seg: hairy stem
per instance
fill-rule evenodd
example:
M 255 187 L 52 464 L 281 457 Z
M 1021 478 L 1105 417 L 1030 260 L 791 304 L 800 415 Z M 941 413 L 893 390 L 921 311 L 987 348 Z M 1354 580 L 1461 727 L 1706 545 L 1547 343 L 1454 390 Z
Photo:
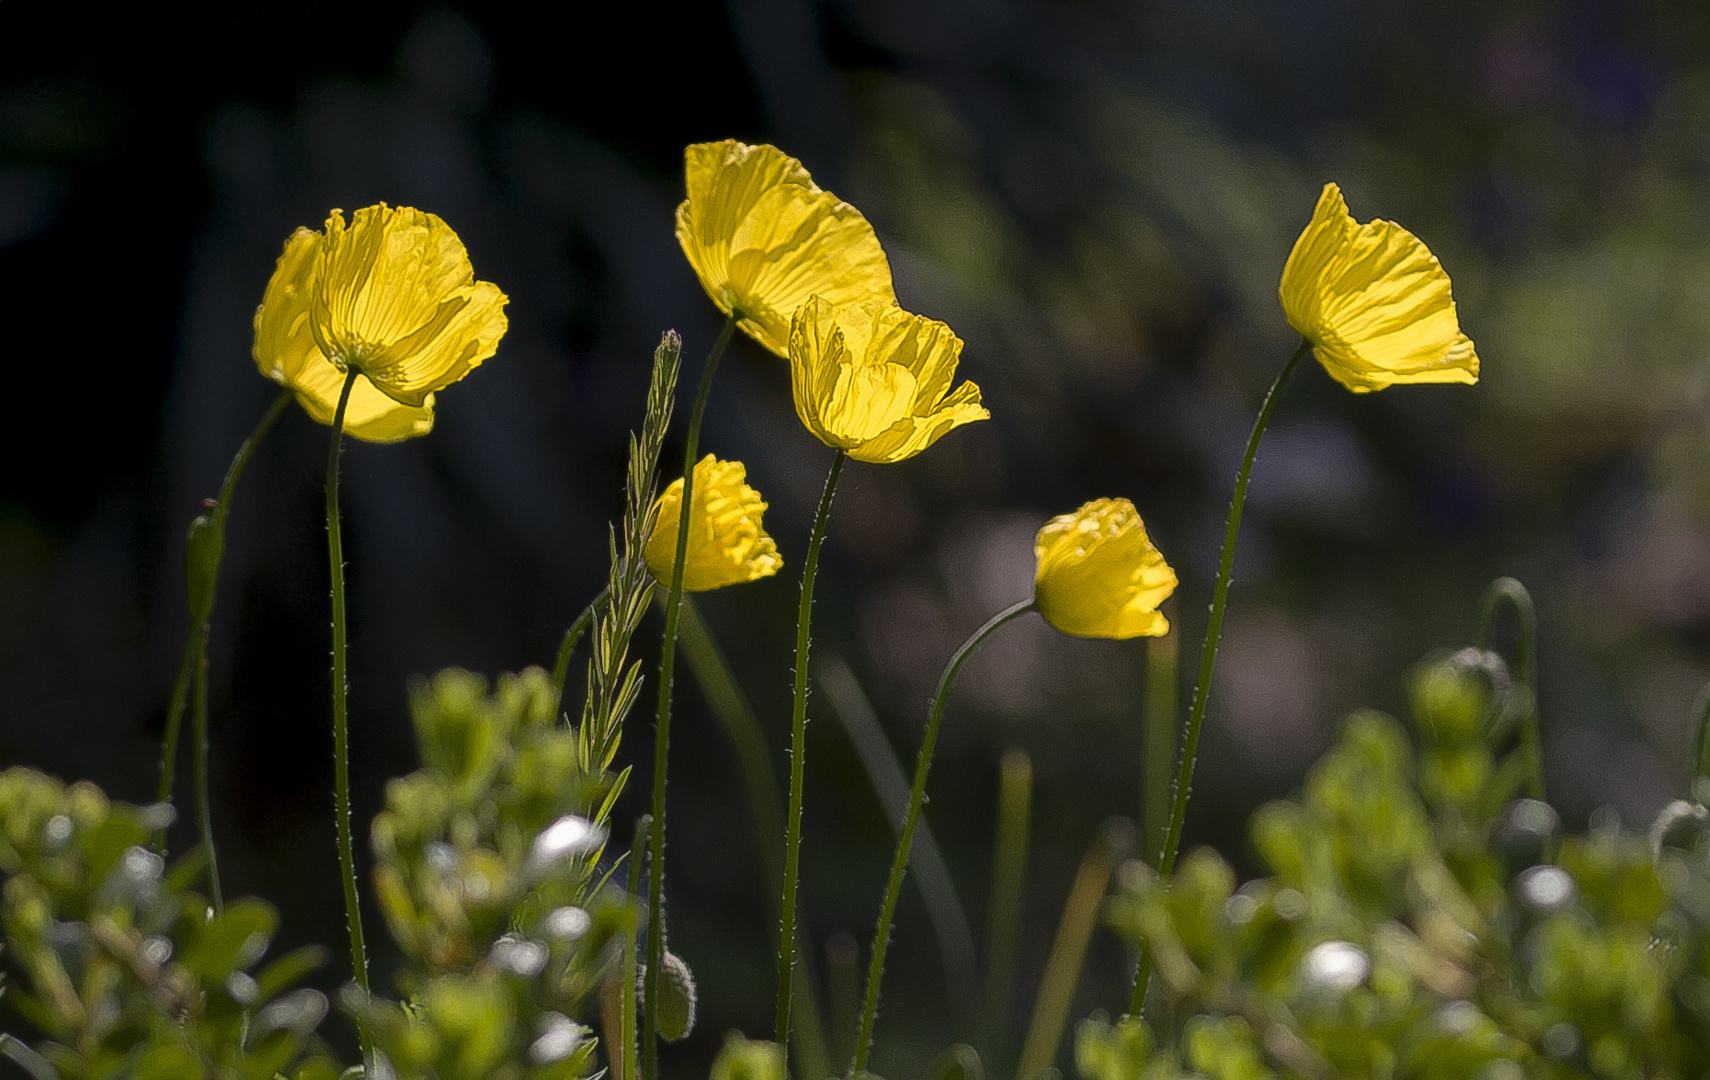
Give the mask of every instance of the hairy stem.
M 360 373 L 352 367 L 345 378 L 333 421 L 328 457 L 326 488 L 326 511 L 331 582 L 332 648 L 331 668 L 335 779 L 335 812 L 340 868 L 355 983 L 365 998 L 369 991 L 368 965 L 361 917 L 351 824 L 347 700 L 348 685 L 347 640 L 344 562 L 339 505 L 339 469 L 344 420 L 351 392 Z M 373 1061 L 372 1043 L 365 1025 L 358 1022 L 364 1062 Z
M 796 642 L 792 715 L 790 780 L 786 826 L 783 890 L 780 912 L 780 947 L 778 953 L 778 994 L 775 1019 L 775 1039 L 784 1049 L 787 1061 L 790 1032 L 791 996 L 795 954 L 796 919 L 805 765 L 806 712 L 808 689 L 811 615 L 816 572 L 832 502 L 847 453 L 838 449 L 831 466 L 814 519 L 801 582 Z
M 1174 782 L 1174 794 L 1163 846 L 1156 865 L 1160 876 L 1167 879 L 1172 872 L 1178 852 L 1190 794 L 1192 779 L 1228 597 L 1233 561 L 1252 468 L 1265 431 L 1280 396 L 1280 392 L 1311 346 L 1303 340 L 1268 390 L 1252 428 L 1234 486 L 1202 654 L 1198 682 L 1188 717 L 1184 724 L 1179 762 Z M 1150 956 L 1143 951 L 1131 994 L 1130 1014 L 1138 1016 L 1142 1009 L 1150 973 Z
M 237 484 L 255 449 L 292 399 L 291 391 L 280 391 L 236 453 L 222 483 L 219 499 L 211 508 L 211 513 L 200 516 L 192 526 L 192 544 L 197 530 L 204 527 L 213 529 L 213 559 L 205 564 L 187 558 L 186 594 L 192 622 L 168 709 L 162 747 L 158 801 L 171 802 L 175 780 L 175 767 L 185 706 L 196 674 L 205 663 L 215 589 L 223 551 L 223 528 Z M 213 868 L 213 848 L 206 820 L 206 775 L 199 775 L 197 782 L 203 820 L 203 838 L 209 857 L 212 893 L 218 901 L 218 874 Z M 159 854 L 165 851 L 166 834 L 164 828 L 155 835 L 154 848 Z
M 693 400 L 684 446 L 684 462 L 676 544 L 669 591 L 665 603 L 664 628 L 657 689 L 658 701 L 654 763 L 648 892 L 649 911 L 643 1005 L 644 1014 L 641 1047 L 644 1080 L 655 1080 L 658 1074 L 657 1039 L 658 984 L 664 952 L 663 890 L 668 756 L 675 658 L 694 490 L 694 476 L 701 424 L 716 371 L 737 324 L 734 316 L 728 318 L 708 357 Z
M 931 706 L 924 736 L 919 752 L 910 797 L 895 851 L 872 944 L 865 995 L 852 1064 L 852 1073 L 865 1073 L 870 1051 L 886 955 L 895 914 L 911 850 L 948 694 L 962 668 L 978 647 L 1002 626 L 1037 607 L 1032 598 L 1015 604 L 994 616 L 968 638 L 953 655 L 942 674 Z

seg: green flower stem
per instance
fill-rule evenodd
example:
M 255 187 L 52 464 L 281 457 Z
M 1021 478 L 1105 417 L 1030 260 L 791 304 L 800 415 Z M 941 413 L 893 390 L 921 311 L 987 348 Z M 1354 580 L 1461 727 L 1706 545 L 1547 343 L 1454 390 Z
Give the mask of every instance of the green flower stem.
M 1030 757 L 1018 748 L 1005 752 L 1000 765 L 1000 781 L 987 942 L 987 986 L 982 1057 L 992 1075 L 1006 1075 L 999 1059 L 1009 1054 L 1012 1043 L 1006 1034 L 1020 943 L 1025 872 L 1029 845 L 1033 775 Z
M 214 594 L 223 542 L 216 549 L 211 565 L 199 566 L 187 560 L 186 590 L 192 621 L 167 714 L 162 747 L 158 802 L 171 802 L 175 780 L 175 767 L 185 705 L 196 674 L 204 666 Z M 291 391 L 281 390 L 238 450 L 222 482 L 219 499 L 213 508 L 211 525 L 221 537 L 235 488 L 254 450 L 292 399 Z M 207 825 L 205 772 L 198 781 L 213 893 L 217 903 L 219 893 L 217 874 L 213 869 L 213 848 Z M 163 828 L 154 837 L 154 847 L 158 854 L 165 851 L 166 834 Z M 205 745 L 205 723 L 201 738 Z M 204 514 L 197 524 L 209 518 Z
M 1184 728 L 1172 804 L 1164 842 L 1156 866 L 1161 877 L 1167 879 L 1175 866 L 1186 814 L 1192 779 L 1228 597 L 1233 562 L 1249 482 L 1257 451 L 1283 388 L 1311 346 L 1304 338 L 1267 392 L 1253 426 L 1234 485 L 1200 665 L 1199 680 Z M 1142 1010 L 1151 968 L 1150 954 L 1143 950 L 1131 997 L 1130 1014 L 1138 1016 Z
M 687 662 L 737 758 L 765 876 L 762 886 L 768 898 L 769 916 L 775 919 L 783 880 L 783 858 L 775 840 L 782 833 L 783 799 L 773 771 L 765 736 L 753 708 L 712 633 L 691 597 L 685 595 L 681 609 L 680 642 Z M 797 962 L 805 975 L 791 1006 L 799 1076 L 824 1077 L 831 1075 L 825 1023 L 815 991 L 813 956 L 797 948 Z M 847 1019 L 853 1020 L 856 1010 L 853 1000 L 859 988 L 851 991 Z
M 569 627 L 563 637 L 556 658 L 553 674 L 553 682 L 555 702 L 554 713 L 558 713 L 562 707 L 563 689 L 567 678 L 569 664 L 575 646 L 583 635 L 590 627 L 599 609 L 609 601 L 611 588 L 608 584 L 583 610 Z
M 1518 579 L 1506 576 L 1497 579 L 1488 587 L 1481 603 L 1481 640 L 1488 646 L 1491 642 L 1498 609 L 1505 602 L 1513 609 L 1516 621 L 1516 675 L 1529 692 L 1525 713 L 1521 723 L 1521 741 L 1528 765 L 1528 796 L 1541 802 L 1546 799 L 1542 763 L 1542 752 L 1537 703 L 1536 664 L 1536 609 L 1530 593 Z M 1702 774 L 1706 765 L 1704 738 L 1705 734 L 1701 728 L 1697 750 L 1698 771 Z
M 637 1080 L 638 1064 L 636 1057 L 636 1011 L 638 971 L 637 926 L 633 921 L 625 932 L 623 946 L 623 997 L 621 1009 L 620 1047 L 608 1051 L 608 1060 L 620 1060 L 617 1055 L 621 1055 L 621 1068 L 615 1069 L 613 1080 Z M 645 813 L 637 821 L 629 859 L 627 886 L 633 912 L 639 917 L 639 908 L 633 904 L 640 890 L 640 879 L 652 818 Z
M 343 385 L 332 424 L 326 480 L 326 510 L 331 581 L 332 645 L 331 665 L 335 779 L 335 812 L 340 868 L 355 982 L 365 999 L 369 992 L 368 968 L 362 923 L 351 824 L 347 707 L 348 677 L 344 563 L 339 506 L 339 469 L 344 420 L 351 392 L 361 372 L 351 367 Z M 373 1062 L 372 1042 L 366 1027 L 358 1021 L 364 1063 Z
M 658 698 L 649 855 L 647 944 L 643 1002 L 643 1026 L 641 1042 L 642 1072 L 645 1080 L 656 1080 L 658 1073 L 657 1048 L 658 985 L 665 948 L 664 935 L 663 890 L 666 814 L 666 790 L 675 656 L 682 599 L 700 429 L 715 373 L 734 331 L 737 319 L 732 315 L 726 321 L 709 354 L 696 391 L 684 444 L 684 461 L 676 546 L 666 605 L 657 690 Z
M 871 949 L 865 996 L 854 1051 L 852 1073 L 859 1074 L 866 1071 L 877 1010 L 884 965 L 896 909 L 905 875 L 948 694 L 962 668 L 981 644 L 1002 626 L 1036 609 L 1036 601 L 1030 598 L 1015 604 L 994 616 L 970 636 L 953 655 L 942 674 L 931 706 L 924 736 L 919 752 L 908 805 L 895 850 Z
M 1169 782 L 1176 758 L 1176 726 L 1179 641 L 1173 602 L 1164 611 L 1172 625 L 1169 633 L 1147 639 L 1147 676 L 1144 715 L 1140 847 L 1143 852 L 1161 850 L 1167 826 L 1170 802 Z
M 778 994 L 775 1019 L 775 1038 L 788 1057 L 790 1030 L 792 980 L 794 968 L 805 757 L 806 713 L 808 690 L 811 615 L 816 572 L 832 501 L 847 455 L 841 448 L 834 457 L 814 519 L 803 570 L 799 601 L 793 692 L 790 779 L 787 814 L 778 969 Z

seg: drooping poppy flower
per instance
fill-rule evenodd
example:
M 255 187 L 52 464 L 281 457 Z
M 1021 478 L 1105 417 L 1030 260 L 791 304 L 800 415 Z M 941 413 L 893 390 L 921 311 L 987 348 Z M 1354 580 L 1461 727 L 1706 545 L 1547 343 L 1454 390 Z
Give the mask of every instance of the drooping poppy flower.
M 792 322 L 789 354 L 794 399 L 799 418 L 818 439 L 865 463 L 894 463 L 918 454 L 956 426 L 989 418 L 976 384 L 965 381 L 951 390 L 963 343 L 948 326 L 887 304 L 867 303 L 839 306 L 817 295 L 802 306 Z
M 791 317 L 814 294 L 840 304 L 868 301 L 895 304 L 889 263 L 871 226 L 856 208 L 818 187 L 800 162 L 772 146 L 727 141 L 690 145 L 685 152 L 686 199 L 677 210 L 676 231 L 681 247 L 711 299 L 726 315 L 735 315 L 742 330 L 777 355 L 787 357 Z
M 1086 504 L 1074 513 L 1055 517 L 1039 531 L 1035 547 L 1037 563 L 1035 601 L 1042 616 L 1055 628 L 1072 636 L 1117 639 L 1167 634 L 1169 624 L 1157 608 L 1176 588 L 1177 576 L 1148 537 L 1139 513 L 1128 499 L 1101 499 Z
M 1312 220 L 1298 239 L 1283 271 L 1279 293 L 1288 323 L 1306 338 L 1326 372 L 1353 392 L 1365 392 L 1405 383 L 1477 383 L 1480 363 L 1472 341 L 1460 330 L 1448 275 L 1427 247 L 1399 224 L 1380 220 L 1361 225 L 1351 217 L 1337 184 L 1325 185 Z

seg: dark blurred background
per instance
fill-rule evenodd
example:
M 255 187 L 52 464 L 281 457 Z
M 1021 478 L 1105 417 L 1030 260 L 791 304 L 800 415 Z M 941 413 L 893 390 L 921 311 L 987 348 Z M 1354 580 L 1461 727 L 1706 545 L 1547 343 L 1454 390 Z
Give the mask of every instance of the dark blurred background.
M 1287 390 L 1258 467 L 1188 835 L 1247 861 L 1241 825 L 1254 805 L 1291 789 L 1351 706 L 1404 707 L 1403 670 L 1426 650 L 1470 642 L 1482 587 L 1500 572 L 1522 577 L 1539 599 L 1547 779 L 1570 821 L 1606 803 L 1637 824 L 1686 787 L 1692 698 L 1710 671 L 1710 368 L 1710 12 L 1670 0 L 1539 2 L 796 0 L 559 6 L 309 3 L 288 8 L 0 3 L 0 295 L 12 420 L 0 436 L 0 760 L 96 780 L 118 798 L 151 799 L 165 705 L 184 633 L 183 531 L 273 392 L 249 360 L 251 316 L 286 235 L 383 199 L 440 213 L 467 241 L 477 273 L 510 294 L 511 329 L 495 359 L 443 395 L 431 438 L 346 451 L 357 812 L 372 815 L 386 778 L 414 768 L 405 679 L 452 663 L 491 673 L 550 661 L 561 631 L 603 582 L 606 521 L 618 511 L 625 433 L 639 421 L 650 350 L 664 328 L 681 330 L 691 379 L 718 325 L 671 233 L 685 143 L 728 137 L 776 142 L 871 218 L 891 257 L 900 302 L 955 326 L 994 416 L 900 467 L 854 467 L 839 494 L 821 583 L 815 647 L 849 662 L 907 762 L 939 667 L 967 631 L 1030 589 L 1034 530 L 1097 495 L 1132 497 L 1182 579 L 1178 608 L 1184 669 L 1196 660 L 1231 478 L 1259 396 L 1294 344 L 1274 297 L 1280 267 L 1324 180 L 1339 181 L 1356 216 L 1399 219 L 1441 256 L 1484 364 L 1482 384 L 1351 396 L 1311 365 Z M 320 487 L 326 431 L 292 409 L 259 454 L 238 495 L 213 645 L 215 808 L 227 888 L 279 902 L 290 939 L 342 940 L 329 793 L 326 576 Z M 1016 1023 L 1024 1020 L 1074 868 L 1106 817 L 1137 813 L 1146 646 L 1070 641 L 1032 619 L 1005 630 L 964 673 L 941 745 L 930 816 L 975 927 L 984 925 L 998 756 L 1012 746 L 1032 754 L 1038 782 Z M 730 748 L 684 677 L 673 754 L 671 937 L 701 980 L 702 1024 L 667 1069 L 700 1077 L 727 1029 L 769 1033 L 772 975 L 760 867 Z M 704 446 L 747 463 L 789 567 L 777 579 L 704 598 L 783 768 L 795 578 L 828 453 L 794 421 L 783 363 L 743 342 L 719 378 Z M 811 728 L 804 888 L 817 956 L 837 931 L 869 937 L 891 834 L 824 693 Z M 906 893 L 875 1068 L 912 1077 L 957 1030 L 924 907 Z M 1099 935 L 1076 1012 L 1123 1004 L 1124 956 Z M 621 760 L 651 760 L 648 694 Z M 619 815 L 632 820 L 647 782 L 643 765 Z

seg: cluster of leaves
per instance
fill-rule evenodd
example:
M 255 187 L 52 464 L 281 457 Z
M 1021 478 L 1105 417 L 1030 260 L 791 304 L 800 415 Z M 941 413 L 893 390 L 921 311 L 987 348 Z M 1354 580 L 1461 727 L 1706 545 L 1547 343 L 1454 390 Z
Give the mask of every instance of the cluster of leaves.
M 1645 836 L 1623 828 L 1613 812 L 1599 812 L 1586 835 L 1561 837 L 1556 813 L 1544 802 L 1518 797 L 1527 751 L 1497 752 L 1532 701 L 1526 686 L 1511 683 L 1499 657 L 1472 649 L 1421 664 L 1410 679 L 1415 738 L 1395 719 L 1372 711 L 1351 716 L 1335 747 L 1314 767 L 1298 800 L 1268 804 L 1251 821 L 1252 842 L 1271 874 L 1237 888 L 1232 867 L 1210 850 L 1191 852 L 1168 889 L 1138 862 L 1124 867 L 1108 915 L 1118 932 L 1153 958 L 1155 971 L 1145 1019 L 1093 1017 L 1077 1031 L 1076 1066 L 1088 1080 L 1163 1080 L 1196 1074 L 1219 1080 L 1417 1077 L 1421 1080 L 1696 1077 L 1710 1069 L 1710 867 L 1705 840 L 1710 814 L 1699 803 L 1673 803 Z
M 0 774 L 0 874 L 4 874 L 3 913 L 7 945 L 23 986 L 7 986 L 6 1003 L 44 1035 L 33 1049 L 9 1036 L 0 1036 L 0 1051 L 34 1077 L 79 1080 L 119 1076 L 156 1080 L 201 1076 L 233 1080 L 333 1080 L 341 1070 L 314 1033 L 329 1007 L 317 990 L 291 987 L 325 960 L 324 950 L 310 946 L 261 965 L 278 926 L 277 912 L 264 901 L 244 897 L 217 912 L 188 886 L 203 869 L 198 855 L 181 858 L 171 867 L 148 845 L 171 818 L 165 805 L 141 808 L 111 801 L 91 783 L 65 784 L 32 770 L 14 767 Z
M 557 695 L 547 673 L 534 669 L 502 677 L 491 695 L 482 677 L 453 669 L 413 688 L 412 712 L 425 767 L 388 785 L 385 808 L 373 822 L 376 897 L 407 962 L 397 979 L 408 1003 L 374 1000 L 359 1010 L 395 1069 L 405 1076 L 472 1076 L 564 1080 L 592 1073 L 592 1030 L 572 1019 L 609 970 L 618 944 L 635 926 L 627 900 L 598 872 L 606 817 L 619 788 L 609 775 L 579 768 L 576 731 L 556 722 Z

